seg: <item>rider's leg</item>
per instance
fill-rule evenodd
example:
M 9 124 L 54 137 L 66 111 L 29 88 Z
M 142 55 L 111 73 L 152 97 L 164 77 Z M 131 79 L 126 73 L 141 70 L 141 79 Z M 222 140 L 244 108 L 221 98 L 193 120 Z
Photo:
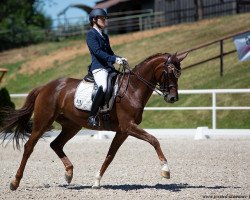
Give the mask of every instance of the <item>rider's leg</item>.
M 89 126 L 98 127 L 99 125 L 99 123 L 96 117 L 99 110 L 99 108 L 101 104 L 103 101 L 105 94 L 103 91 L 102 85 L 101 87 L 99 87 L 97 92 L 94 98 L 94 100 L 92 104 L 90 115 L 88 119 L 88 124 Z
M 93 70 L 92 73 L 95 81 L 98 87 L 102 87 L 101 86 L 103 87 L 103 92 L 106 92 L 107 88 L 107 82 L 108 74 L 108 70 L 104 69 L 95 69 L 97 70 Z
M 93 72 L 92 72 L 96 83 L 98 87 L 98 90 L 94 98 L 93 103 L 91 109 L 90 115 L 88 119 L 88 124 L 91 126 L 96 127 L 99 125 L 98 121 L 96 117 L 97 114 L 100 106 L 103 101 L 107 87 L 107 83 L 108 71 L 104 69 L 96 69 L 98 70 L 93 70 Z

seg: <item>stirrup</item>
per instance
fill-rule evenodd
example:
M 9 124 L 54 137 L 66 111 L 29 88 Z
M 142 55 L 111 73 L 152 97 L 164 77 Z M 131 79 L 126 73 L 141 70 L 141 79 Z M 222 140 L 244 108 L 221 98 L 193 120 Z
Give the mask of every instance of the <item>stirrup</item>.
M 87 122 L 89 126 L 94 127 L 100 127 L 99 118 L 100 117 L 95 116 L 91 116 L 89 117 Z

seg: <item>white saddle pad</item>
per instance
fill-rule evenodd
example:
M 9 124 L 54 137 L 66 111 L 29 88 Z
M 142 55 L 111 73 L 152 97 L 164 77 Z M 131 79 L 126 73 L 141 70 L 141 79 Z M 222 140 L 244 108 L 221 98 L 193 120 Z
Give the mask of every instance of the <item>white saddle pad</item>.
M 81 81 L 76 90 L 74 98 L 74 104 L 76 108 L 87 111 L 91 111 L 91 107 L 93 102 L 92 99 L 92 92 L 94 88 L 94 83 L 87 82 L 83 81 Z M 109 105 L 106 105 L 102 108 L 100 110 L 101 113 L 109 111 L 112 107 L 117 93 L 118 88 L 118 84 L 116 79 L 116 83 L 115 83 L 112 96 L 108 104 Z
M 92 102 L 92 93 L 94 85 L 93 83 L 85 82 L 86 81 L 81 81 L 76 90 L 76 92 L 74 98 L 74 104 L 76 108 L 83 110 L 89 111 L 91 110 Z

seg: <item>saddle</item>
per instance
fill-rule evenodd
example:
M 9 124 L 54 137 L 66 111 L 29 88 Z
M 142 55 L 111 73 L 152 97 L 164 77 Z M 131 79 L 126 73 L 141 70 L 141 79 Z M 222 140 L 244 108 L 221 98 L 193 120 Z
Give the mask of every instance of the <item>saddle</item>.
M 103 102 L 103 106 L 100 111 L 100 112 L 104 112 L 109 110 L 110 106 L 109 102 L 110 102 L 113 92 L 115 84 L 115 83 L 117 76 L 118 73 L 115 71 L 111 71 L 108 76 L 107 83 L 107 89 L 105 93 L 105 101 Z M 88 72 L 88 73 L 84 78 L 85 81 L 94 84 L 94 86 L 91 98 L 92 100 L 92 102 L 94 98 L 98 89 L 98 87 L 94 80 L 93 74 L 89 71 Z M 105 109 L 103 108 L 106 107 Z
M 93 101 L 93 97 L 94 98 L 98 88 L 96 82 L 95 84 L 93 76 L 89 72 L 80 83 L 77 87 L 74 97 L 74 103 L 75 107 L 81 110 L 88 111 L 90 111 L 92 106 Z M 112 108 L 113 104 L 115 100 L 118 88 L 117 73 L 115 70 L 108 75 L 107 85 L 107 89 L 105 94 L 104 101 L 99 111 L 99 113 L 105 113 L 109 112 Z

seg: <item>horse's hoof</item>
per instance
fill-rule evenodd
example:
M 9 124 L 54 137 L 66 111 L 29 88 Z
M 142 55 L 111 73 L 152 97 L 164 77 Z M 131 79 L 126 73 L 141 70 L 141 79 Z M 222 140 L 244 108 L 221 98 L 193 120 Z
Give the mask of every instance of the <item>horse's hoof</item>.
M 15 191 L 18 187 L 18 185 L 14 184 L 11 182 L 10 185 L 10 190 Z
M 163 171 L 162 169 L 161 174 L 161 176 L 167 179 L 170 179 L 170 172 L 168 171 Z
M 100 189 L 101 188 L 100 185 L 94 185 L 93 184 L 92 189 Z
M 66 172 L 65 175 L 65 179 L 68 184 L 70 184 L 72 180 L 73 176 L 66 175 L 68 174 Z

